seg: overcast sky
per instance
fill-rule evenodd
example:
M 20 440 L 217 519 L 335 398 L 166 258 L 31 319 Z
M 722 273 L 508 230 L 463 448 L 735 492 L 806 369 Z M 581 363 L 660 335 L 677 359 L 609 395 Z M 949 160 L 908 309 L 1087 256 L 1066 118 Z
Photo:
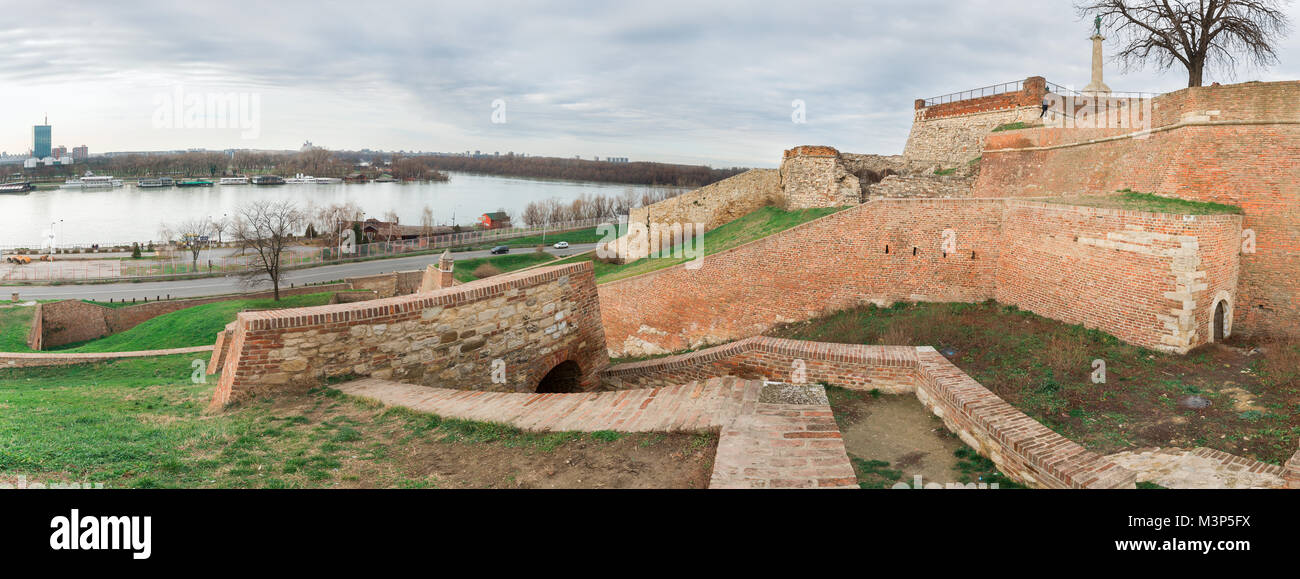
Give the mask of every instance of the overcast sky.
M 633 2 L 307 2 L 41 2 L 0 0 L 0 151 L 25 152 L 32 147 L 31 128 L 48 112 L 55 145 L 88 145 L 92 152 L 191 148 L 297 149 L 305 139 L 333 149 L 517 151 L 540 155 L 622 156 L 643 160 L 774 167 L 782 150 L 798 144 L 826 144 L 851 152 L 897 154 L 906 141 L 915 99 L 1040 75 L 1055 83 L 1080 88 L 1089 81 L 1090 23 L 1076 17 L 1068 0 L 1022 2 L 962 0 L 724 2 L 712 0 Z M 185 119 L 161 112 L 179 92 L 180 97 L 236 94 L 260 105 L 243 125 L 227 119 L 228 128 L 185 128 Z M 1110 63 L 1105 81 L 1116 91 L 1164 92 L 1185 86 L 1186 72 L 1122 71 Z M 1210 70 L 1207 82 L 1300 79 L 1300 34 L 1293 33 L 1280 48 L 1280 64 L 1270 69 L 1239 71 L 1234 79 Z M 806 124 L 793 123 L 791 102 L 806 102 Z M 504 101 L 504 123 L 493 123 L 494 100 Z

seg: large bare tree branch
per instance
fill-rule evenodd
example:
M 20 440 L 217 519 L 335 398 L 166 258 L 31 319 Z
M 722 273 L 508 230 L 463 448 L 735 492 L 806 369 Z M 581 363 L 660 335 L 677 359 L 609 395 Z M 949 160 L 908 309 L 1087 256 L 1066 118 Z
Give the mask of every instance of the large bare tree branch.
M 1289 21 L 1283 9 L 1291 0 L 1088 0 L 1074 4 L 1080 16 L 1098 16 L 1118 37 L 1119 46 L 1115 59 L 1130 69 L 1138 69 L 1150 62 L 1159 70 L 1168 70 L 1177 62 L 1188 70 L 1188 87 L 1202 85 L 1207 68 L 1219 69 L 1225 77 L 1234 77 L 1239 55 L 1244 55 L 1252 65 L 1263 67 L 1275 64 L 1277 59 L 1275 45 L 1289 33 Z

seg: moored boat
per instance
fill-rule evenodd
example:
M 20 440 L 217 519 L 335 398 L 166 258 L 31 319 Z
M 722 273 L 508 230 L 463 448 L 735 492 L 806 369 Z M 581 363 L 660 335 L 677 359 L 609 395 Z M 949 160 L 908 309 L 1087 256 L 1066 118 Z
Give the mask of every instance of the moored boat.
M 151 179 L 140 179 L 137 183 L 137 187 L 142 188 L 163 188 L 172 186 L 172 180 L 170 179 Z
M 285 179 L 285 182 L 289 184 L 311 184 L 316 182 L 315 178 L 311 176 L 307 176 L 300 173 L 293 177 Z
M 339 178 L 317 177 L 313 179 L 315 184 L 338 184 L 343 182 L 343 179 Z
M 250 182 L 254 185 L 281 185 L 285 184 L 285 180 L 281 177 L 273 175 L 260 175 L 252 178 Z
M 183 180 L 175 182 L 177 187 L 209 187 L 213 186 L 213 182 L 209 180 L 195 179 Z
M 8 183 L 0 184 L 0 194 L 26 193 L 35 189 L 31 182 L 10 182 Z
M 78 188 L 85 189 L 122 187 L 123 183 L 121 179 L 116 179 L 112 176 L 96 176 L 93 172 L 88 170 L 80 179 L 70 179 L 65 181 L 64 188 Z
M 250 184 L 250 179 L 246 176 L 241 176 L 237 177 L 224 177 L 219 180 L 219 185 L 245 185 Z

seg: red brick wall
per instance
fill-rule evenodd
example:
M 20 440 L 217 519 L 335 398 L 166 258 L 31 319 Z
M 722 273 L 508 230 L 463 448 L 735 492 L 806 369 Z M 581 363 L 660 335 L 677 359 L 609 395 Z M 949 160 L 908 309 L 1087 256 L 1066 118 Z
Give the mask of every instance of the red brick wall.
M 1099 328 L 1138 345 L 1180 352 L 1208 340 L 1206 312 L 1213 292 L 1201 287 L 1208 279 L 1215 292 L 1235 285 L 1236 257 L 1232 250 L 1241 218 L 1234 216 L 1183 217 L 1000 200 L 949 199 L 945 200 L 877 200 L 704 259 L 698 270 L 680 266 L 600 285 L 601 311 L 611 352 L 617 355 L 640 355 L 676 351 L 754 336 L 782 322 L 799 321 L 869 301 L 883 304 L 901 300 L 974 302 L 994 298 L 1049 317 Z M 952 230 L 957 252 L 944 255 L 945 230 Z M 1181 318 L 1179 310 L 1189 303 L 1189 312 Z M 1170 297 L 1181 288 L 1188 296 Z
M 993 298 L 1002 203 L 994 200 L 877 200 L 831 215 L 731 250 L 704 257 L 698 270 L 679 266 L 599 286 L 602 314 L 611 352 L 637 354 L 674 351 L 756 335 L 780 322 L 799 320 L 873 300 L 887 303 L 900 300 L 973 302 Z M 946 256 L 941 252 L 945 229 L 954 229 L 957 253 Z
M 1103 330 L 1126 341 L 1149 347 L 1183 352 L 1210 339 L 1207 330 L 1209 301 L 1216 291 L 1234 288 L 1237 277 L 1236 241 L 1239 237 L 1240 217 L 1232 215 L 1197 216 L 1189 221 L 1184 216 L 1067 206 L 1033 202 L 1008 202 L 1002 228 L 1006 244 L 998 263 L 997 300 L 1057 320 Z
M 35 319 L 31 332 L 28 337 L 28 347 L 38 350 L 100 338 L 111 333 L 107 320 L 107 313 L 111 308 L 90 304 L 77 300 L 66 300 L 57 302 L 38 304 L 33 313 Z
M 978 97 L 926 107 L 923 106 L 923 101 L 918 101 L 916 121 L 921 121 L 977 113 L 996 111 L 1027 106 L 1040 106 L 1046 91 L 1046 81 L 1041 77 L 1029 77 L 1024 83 L 1021 90 L 982 97 Z
M 510 273 L 432 292 L 363 302 L 239 314 L 228 343 L 222 376 L 211 405 L 215 408 L 252 397 L 287 389 L 301 389 L 320 384 L 326 377 L 365 376 L 453 388 L 507 391 L 533 391 L 543 376 L 562 361 L 576 361 L 582 371 L 580 388 L 587 391 L 598 387 L 598 372 L 608 365 L 591 262 L 585 262 Z M 495 359 L 504 362 L 505 382 L 493 381 Z
M 1300 250 L 1300 124 L 1300 81 L 1189 89 L 1155 98 L 1155 114 L 1157 127 L 1177 123 L 1184 113 L 1219 113 L 1202 122 L 1160 129 L 1145 138 L 1123 138 L 1094 143 L 1054 146 L 1071 140 L 1064 130 L 990 136 L 973 194 L 982 197 L 1008 197 L 1107 193 L 1126 188 L 1194 200 L 1238 205 L 1245 211 L 1242 227 L 1255 233 L 1256 253 L 1242 255 L 1233 325 L 1234 333 L 1300 335 Z M 1025 146 L 1047 146 L 1052 148 L 1024 151 Z

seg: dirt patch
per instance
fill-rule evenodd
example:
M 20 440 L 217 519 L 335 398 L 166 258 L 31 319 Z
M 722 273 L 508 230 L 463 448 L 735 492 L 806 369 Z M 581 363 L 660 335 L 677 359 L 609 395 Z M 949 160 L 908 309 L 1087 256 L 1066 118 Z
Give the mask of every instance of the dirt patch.
M 960 475 L 956 453 L 965 445 L 944 428 L 941 421 L 935 417 L 913 396 L 905 395 L 853 396 L 840 392 L 838 396 L 832 395 L 832 403 L 848 455 L 867 461 L 885 462 L 889 464 L 877 466 L 899 472 L 901 481 L 910 482 L 919 474 L 925 482 L 949 483 L 958 482 Z

